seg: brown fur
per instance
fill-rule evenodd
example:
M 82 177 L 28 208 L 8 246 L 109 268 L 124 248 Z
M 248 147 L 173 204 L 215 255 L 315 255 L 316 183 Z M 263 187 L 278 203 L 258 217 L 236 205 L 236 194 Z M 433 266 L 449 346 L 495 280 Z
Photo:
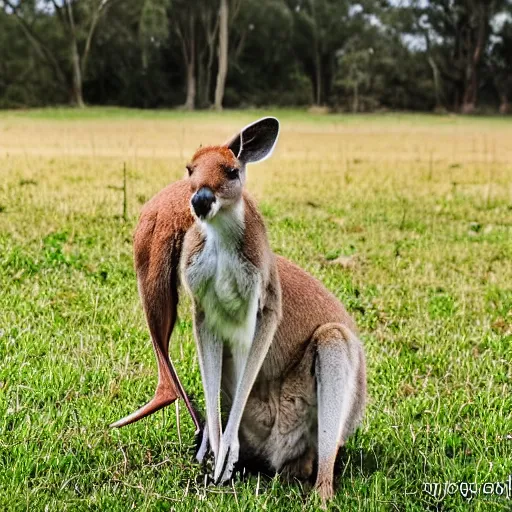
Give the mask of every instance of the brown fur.
M 188 181 L 192 192 L 194 192 L 202 187 L 207 187 L 216 192 L 224 187 L 226 180 L 226 176 L 225 169 L 231 167 L 238 167 L 239 163 L 230 149 L 222 146 L 210 146 L 198 149 L 191 162 L 187 167 L 193 171 Z
M 301 340 L 303 344 L 308 344 L 318 327 L 326 323 L 337 322 L 346 324 L 355 332 L 357 332 L 353 320 L 339 301 L 317 280 L 293 263 L 281 256 L 277 256 L 277 265 L 282 293 L 282 315 L 286 322 L 281 322 L 276 333 L 275 340 L 270 349 L 264 369 L 265 373 L 269 375 L 279 375 L 287 371 L 288 367 L 298 360 L 304 347 L 293 340 Z
M 227 146 L 215 145 L 210 146 L 200 147 L 193 156 L 192 160 L 193 162 L 206 155 L 210 157 L 215 157 L 220 156 L 232 165 L 236 165 L 236 160 L 235 156 L 231 150 Z
M 113 424 L 112 427 L 120 427 L 138 420 L 172 403 L 180 396 L 184 399 L 198 431 L 200 430 L 199 420 L 182 386 L 170 360 L 168 350 L 169 341 L 177 316 L 179 274 L 178 270 L 183 241 L 185 234 L 194 221 L 189 209 L 190 194 L 190 185 L 187 180 L 181 180 L 166 187 L 155 196 L 143 207 L 134 236 L 134 256 L 140 294 L 158 364 L 158 382 L 154 398 L 139 410 Z
M 317 347 L 331 343 L 334 336 L 349 343 L 356 333 L 355 324 L 340 302 L 318 281 L 281 256 L 273 256 L 268 245 L 264 223 L 253 200 L 244 192 L 245 226 L 241 251 L 250 263 L 263 271 L 265 296 L 263 302 L 270 311 L 274 310 L 271 322 L 277 322 L 277 330 L 247 402 L 240 428 L 241 458 L 260 455 L 275 421 L 279 423 L 279 432 L 285 433 L 310 420 L 304 416 L 315 397 L 315 360 Z M 192 177 L 168 186 L 147 203 L 142 211 L 134 242 L 135 262 L 141 296 L 158 362 L 159 380 L 152 410 L 150 403 L 142 413 L 138 412 L 115 424 L 119 426 L 134 421 L 172 402 L 180 395 L 186 400 L 197 426 L 197 420 L 169 360 L 168 343 L 176 318 L 178 299 L 178 267 L 185 235 L 194 223 L 189 204 L 192 193 L 200 186 L 208 186 L 213 190 L 219 190 L 225 180 L 225 165 L 234 166 L 239 164 L 231 151 L 224 147 L 206 147 L 197 151 L 191 163 Z M 302 439 L 303 450 L 295 460 L 290 460 L 280 469 L 291 476 L 308 477 L 312 470 L 316 452 L 307 439 Z M 352 412 L 356 426 L 364 407 L 366 380 L 364 370 L 364 356 L 358 352 L 358 388 Z M 332 495 L 332 467 L 336 453 L 318 469 L 317 488 L 324 500 Z M 188 235 L 188 258 L 201 249 L 203 243 L 199 232 Z M 206 174 L 197 169 L 209 170 Z M 345 432 L 342 441 L 349 432 Z

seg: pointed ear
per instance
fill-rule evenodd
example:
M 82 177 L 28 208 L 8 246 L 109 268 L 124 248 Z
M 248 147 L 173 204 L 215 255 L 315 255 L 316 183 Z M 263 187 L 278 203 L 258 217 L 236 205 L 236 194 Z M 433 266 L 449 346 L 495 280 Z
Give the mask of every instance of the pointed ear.
M 267 158 L 271 155 L 277 141 L 279 133 L 279 121 L 273 117 L 265 117 L 247 126 L 239 133 L 232 138 L 226 145 L 243 164 L 261 161 Z

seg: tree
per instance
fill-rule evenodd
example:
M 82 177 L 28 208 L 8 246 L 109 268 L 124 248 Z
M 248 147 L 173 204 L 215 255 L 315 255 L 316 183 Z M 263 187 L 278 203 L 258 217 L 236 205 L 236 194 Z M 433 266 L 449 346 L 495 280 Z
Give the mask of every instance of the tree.
M 371 81 L 370 70 L 371 60 L 374 52 L 372 48 L 361 47 L 355 38 L 344 50 L 338 53 L 338 57 L 340 64 L 340 78 L 339 83 L 348 89 L 352 91 L 352 102 L 351 109 L 354 114 L 360 111 L 360 94 L 362 86 L 368 88 Z
M 218 63 L 217 80 L 215 92 L 215 110 L 222 110 L 223 99 L 225 90 L 226 78 L 228 72 L 229 54 L 229 28 L 237 16 L 243 0 L 220 0 L 219 17 L 220 26 L 218 48 Z
M 238 106 L 287 105 L 311 105 L 311 82 L 303 71 L 302 64 L 297 57 L 294 46 L 294 23 L 293 14 L 284 0 L 244 0 L 243 7 L 239 9 L 235 22 L 230 22 L 229 66 L 224 103 L 232 107 Z
M 420 1 L 412 3 L 416 18 L 416 28 L 425 37 L 427 45 L 427 57 L 432 68 L 439 101 L 441 94 L 441 80 L 449 95 L 454 110 L 472 114 L 477 107 L 479 90 L 483 82 L 481 75 L 483 62 L 489 45 L 490 21 L 502 4 L 504 0 L 431 0 L 426 4 Z
M 63 0 L 62 4 L 54 0 L 42 0 L 38 2 L 16 2 L 12 0 L 0 0 L 0 4 L 4 9 L 8 8 L 14 15 L 28 41 L 32 44 L 40 58 L 46 62 L 54 71 L 58 80 L 62 85 L 66 84 L 70 90 L 72 103 L 80 107 L 86 106 L 83 99 L 83 77 L 86 71 L 92 42 L 99 22 L 109 6 L 114 0 L 87 0 L 79 3 L 75 0 Z M 59 62 L 54 48 L 44 41 L 49 35 L 36 26 L 41 19 L 50 16 L 52 12 L 56 12 L 56 17 L 60 22 L 63 29 L 60 34 L 67 43 L 69 50 L 69 57 L 65 66 Z
M 182 54 L 186 75 L 186 99 L 183 108 L 187 110 L 192 110 L 195 108 L 196 88 L 196 46 L 198 11 L 199 2 L 196 0 L 174 0 L 171 5 L 170 18 L 171 25 L 180 42 Z
M 67 92 L 55 79 L 55 75 L 50 67 L 46 65 L 41 65 L 42 60 L 33 45 L 24 37 L 20 37 L 20 26 L 14 15 L 0 9 L 0 107 L 17 107 L 38 106 L 42 104 L 51 104 L 67 102 Z
M 171 4 L 171 0 L 144 0 L 142 3 L 142 8 L 140 12 L 139 26 L 138 30 L 142 67 L 146 72 L 149 65 L 149 54 L 154 47 L 158 48 L 169 38 L 169 23 L 167 17 L 167 12 L 170 8 Z
M 228 4 L 228 0 L 221 0 L 219 13 L 220 25 L 218 51 L 218 68 L 217 81 L 215 93 L 215 110 L 222 110 L 222 103 L 224 94 L 226 77 L 228 68 L 228 19 L 229 15 Z
M 154 75 L 153 71 L 150 67 L 154 54 L 158 54 L 160 50 L 167 42 L 170 35 L 170 29 L 167 14 L 171 4 L 171 0 L 143 0 L 138 20 L 138 44 L 140 48 L 140 57 L 143 91 L 142 105 L 146 108 L 149 106 L 151 100 L 150 96 L 155 96 L 152 92 L 154 86 L 150 78 L 150 74 Z M 157 61 L 160 67 L 162 62 Z
M 467 26 L 465 32 L 464 44 L 466 53 L 465 80 L 464 92 L 461 109 L 463 113 L 473 113 L 477 105 L 479 82 L 479 74 L 482 58 L 486 48 L 489 34 L 490 6 L 491 2 L 487 0 L 469 0 L 467 6 Z
M 0 106 L 41 106 L 51 104 L 111 104 L 148 108 L 183 106 L 188 109 L 226 106 L 303 105 L 315 104 L 355 111 L 367 111 L 379 108 L 423 110 L 436 108 L 468 112 L 484 106 L 509 111 L 512 76 L 512 0 L 367 0 L 355 3 L 341 0 L 0 0 Z
M 294 17 L 294 44 L 297 57 L 302 61 L 304 69 L 309 76 L 312 84 L 314 93 L 313 102 L 317 105 L 323 105 L 329 101 L 333 80 L 336 72 L 337 60 L 336 56 L 343 48 L 352 35 L 357 32 L 356 28 L 360 28 L 360 24 L 362 20 L 361 12 L 351 13 L 350 3 L 345 0 L 287 0 Z
M 512 110 L 510 103 L 512 95 L 512 3 L 507 6 L 505 10 L 497 16 L 495 20 L 492 42 L 488 57 L 489 66 L 492 73 L 494 84 L 499 97 L 499 112 L 502 114 L 509 114 Z
M 200 26 L 202 30 L 203 43 L 197 55 L 198 65 L 197 76 L 199 103 L 199 107 L 208 107 L 211 103 L 211 81 L 218 30 L 219 30 L 219 18 L 218 14 L 219 10 L 218 0 L 213 0 L 205 3 L 199 14 Z

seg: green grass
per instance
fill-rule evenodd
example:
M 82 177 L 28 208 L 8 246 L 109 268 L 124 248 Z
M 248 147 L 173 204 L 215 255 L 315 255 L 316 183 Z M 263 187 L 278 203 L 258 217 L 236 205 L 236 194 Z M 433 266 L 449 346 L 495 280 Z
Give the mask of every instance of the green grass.
M 475 124 L 486 125 L 490 123 L 494 125 L 510 125 L 510 119 L 505 116 L 477 116 L 443 115 L 416 113 L 408 113 L 388 112 L 364 114 L 332 114 L 326 115 L 320 112 L 309 112 L 306 108 L 300 109 L 263 107 L 241 110 L 232 110 L 228 109 L 221 113 L 208 110 L 199 110 L 186 113 L 179 109 L 164 109 L 160 110 L 130 109 L 119 107 L 89 107 L 84 110 L 68 107 L 55 107 L 38 109 L 0 110 L 0 119 L 24 119 L 50 121 L 62 121 L 66 122 L 73 120 L 85 121 L 90 120 L 162 120 L 191 121 L 195 122 L 213 119 L 217 121 L 223 119 L 247 119 L 252 120 L 265 115 L 273 115 L 282 120 L 305 121 L 309 123 L 332 124 L 358 124 L 362 122 L 393 123 L 403 123 L 424 126 L 428 124 L 441 125 L 470 125 Z
M 469 501 L 458 493 L 436 500 L 423 491 L 425 482 L 504 482 L 512 472 L 512 145 L 512 124 L 501 120 L 399 115 L 373 116 L 311 116 L 304 112 L 277 111 L 283 122 L 278 149 L 270 161 L 251 167 L 249 188 L 257 198 L 266 220 L 272 247 L 315 275 L 345 303 L 359 325 L 367 354 L 369 401 L 364 423 L 340 455 L 333 510 L 510 510 L 512 499 L 482 493 Z M 182 176 L 184 165 L 198 144 L 221 141 L 237 128 L 263 114 L 259 111 L 193 114 L 128 111 L 120 109 L 89 109 L 84 112 L 60 110 L 0 114 L 0 506 L 0 510 L 315 510 L 320 504 L 308 486 L 251 475 L 225 487 L 205 486 L 201 469 L 193 460 L 193 426 L 181 404 L 179 436 L 174 407 L 121 430 L 110 431 L 106 426 L 152 397 L 157 371 L 138 298 L 132 259 L 132 234 L 141 204 L 169 182 Z M 185 299 L 173 338 L 173 358 L 186 389 L 202 404 L 201 384 L 192 334 L 189 305 Z M 122 163 L 128 168 L 128 223 L 122 220 Z M 337 256 L 352 256 L 351 265 L 336 265 Z

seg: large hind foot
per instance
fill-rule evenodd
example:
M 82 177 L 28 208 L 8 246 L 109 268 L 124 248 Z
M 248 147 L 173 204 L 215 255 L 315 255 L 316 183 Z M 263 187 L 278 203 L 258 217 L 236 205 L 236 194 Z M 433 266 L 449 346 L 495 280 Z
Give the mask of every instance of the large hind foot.
M 334 496 L 334 491 L 332 477 L 330 478 L 321 478 L 317 479 L 315 486 L 315 490 L 318 494 L 321 500 L 322 509 L 325 509 L 327 502 L 331 500 Z
M 303 481 L 307 480 L 312 476 L 315 457 L 315 450 L 312 448 L 305 453 L 297 458 L 287 462 L 282 467 L 280 472 L 284 478 L 290 480 L 297 479 Z

